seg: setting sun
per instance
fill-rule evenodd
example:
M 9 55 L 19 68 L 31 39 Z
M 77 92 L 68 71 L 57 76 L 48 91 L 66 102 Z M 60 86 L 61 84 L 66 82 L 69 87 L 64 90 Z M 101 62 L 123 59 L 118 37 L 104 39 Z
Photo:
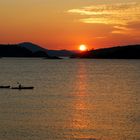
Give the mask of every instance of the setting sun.
M 86 51 L 87 49 L 86 45 L 83 44 L 79 46 L 79 50 L 82 51 Z

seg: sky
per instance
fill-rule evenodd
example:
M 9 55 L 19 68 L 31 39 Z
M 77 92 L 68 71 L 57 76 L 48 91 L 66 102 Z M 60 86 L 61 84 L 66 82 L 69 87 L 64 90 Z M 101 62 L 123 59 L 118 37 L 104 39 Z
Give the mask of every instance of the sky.
M 8 44 L 24 42 L 31 42 L 39 45 L 46 48 L 51 49 L 65 49 L 74 50 L 78 48 L 80 44 L 85 44 L 89 49 L 96 48 L 94 49 L 100 48 L 116 46 L 120 45 L 139 44 L 140 42 L 140 0 L 77 0 L 22 0 L 24 1 L 16 0 L 0 0 L 0 44 Z

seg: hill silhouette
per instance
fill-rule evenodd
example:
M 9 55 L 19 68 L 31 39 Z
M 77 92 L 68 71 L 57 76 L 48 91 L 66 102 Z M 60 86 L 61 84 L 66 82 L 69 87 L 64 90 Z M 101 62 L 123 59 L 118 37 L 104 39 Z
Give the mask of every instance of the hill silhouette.
M 53 50 L 50 50 L 52 54 L 50 55 L 48 55 L 48 49 L 46 49 L 32 43 L 29 43 L 25 42 L 27 43 L 13 44 L 7 44 L 9 45 L 4 44 L 0 44 L 0 57 L 42 57 L 46 59 L 59 59 L 58 55 L 59 56 L 71 56 L 71 58 L 86 58 L 111 59 L 140 59 L 140 45 L 136 45 L 120 46 L 109 48 L 104 48 L 95 50 L 85 51 L 87 52 L 78 53 L 66 50 L 61 50 L 57 51 Z M 57 54 L 57 55 L 54 54 L 58 53 Z
M 47 49 L 44 48 L 40 46 L 30 42 L 22 42 L 24 43 L 19 43 L 18 46 L 20 46 L 29 50 L 33 52 L 34 53 L 35 52 L 42 51 L 47 52 Z
M 109 48 L 105 48 L 94 50 L 92 50 L 76 54 L 76 55 L 71 56 L 71 58 L 94 58 L 101 59 L 99 58 L 104 59 L 140 59 L 140 45 L 130 45 L 126 46 L 120 46 Z
M 47 59 L 58 59 L 56 58 L 60 59 L 57 57 L 52 57 L 47 54 L 47 52 L 41 50 L 34 52 L 31 51 L 31 50 L 24 47 L 22 47 L 18 45 L 14 44 L 16 45 L 6 45 L 0 44 L 0 57 L 45 57 Z
M 72 51 L 66 50 L 50 50 L 46 48 L 44 48 L 40 46 L 30 42 L 22 42 L 24 43 L 19 43 L 18 45 L 24 48 L 28 49 L 34 53 L 39 52 L 41 51 L 46 53 L 50 56 L 54 58 L 57 57 L 71 57 L 69 56 L 76 54 Z
M 63 57 L 70 57 L 70 56 L 75 54 L 75 52 L 74 51 L 64 50 L 47 50 L 48 55 L 52 56 Z
M 32 57 L 32 52 L 29 50 L 25 48 L 21 48 L 20 46 L 16 45 L 0 45 L 0 57 Z

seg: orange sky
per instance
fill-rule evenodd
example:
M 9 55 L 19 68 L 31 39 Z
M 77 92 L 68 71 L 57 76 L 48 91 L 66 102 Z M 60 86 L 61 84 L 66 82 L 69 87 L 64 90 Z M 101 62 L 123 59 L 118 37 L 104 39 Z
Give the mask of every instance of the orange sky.
M 69 49 L 73 50 L 78 48 L 80 44 L 86 44 L 90 50 L 90 48 L 97 48 L 114 46 L 119 45 L 136 44 L 140 43 L 140 8 L 140 4 L 139 0 L 123 0 L 123 2 L 120 0 L 104 0 L 100 1 L 90 0 L 73 0 L 69 1 L 63 0 L 26 0 L 22 1 L 16 0 L 5 0 L 0 2 L 0 43 L 11 43 L 28 42 L 32 42 L 40 45 L 49 49 Z

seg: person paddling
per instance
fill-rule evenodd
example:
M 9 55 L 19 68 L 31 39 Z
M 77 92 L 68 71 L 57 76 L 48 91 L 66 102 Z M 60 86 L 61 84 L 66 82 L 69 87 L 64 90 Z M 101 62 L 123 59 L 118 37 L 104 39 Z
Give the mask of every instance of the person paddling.
M 19 88 L 21 88 L 22 87 L 20 83 L 18 81 L 17 83 Z

